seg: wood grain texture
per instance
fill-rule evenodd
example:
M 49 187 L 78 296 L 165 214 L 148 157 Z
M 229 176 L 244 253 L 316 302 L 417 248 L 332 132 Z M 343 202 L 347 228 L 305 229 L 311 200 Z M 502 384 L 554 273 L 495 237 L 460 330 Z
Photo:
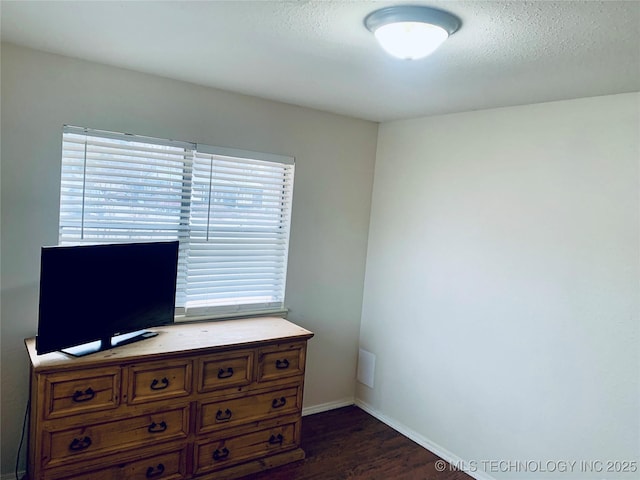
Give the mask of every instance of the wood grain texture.
M 32 365 L 32 408 L 29 438 L 28 470 L 31 480 L 58 480 L 78 477 L 105 480 L 144 480 L 152 478 L 219 480 L 235 478 L 304 458 L 304 452 L 299 448 L 306 341 L 314 334 L 278 317 L 176 325 L 161 328 L 159 335 L 141 342 L 78 358 L 59 353 L 36 355 L 34 339 L 25 340 Z
M 263 472 L 247 476 L 242 480 L 419 480 L 473 480 L 470 476 L 460 471 L 454 471 L 448 467 L 442 472 L 437 472 L 435 463 L 440 458 L 355 406 L 351 406 L 304 417 L 302 421 L 302 447 L 306 454 L 305 460 Z
M 251 347 L 260 344 L 276 343 L 280 340 L 290 341 L 296 337 L 303 341 L 312 337 L 313 333 L 281 318 L 273 317 L 260 317 L 260 318 L 188 323 L 177 323 L 173 325 L 146 329 L 158 333 L 156 337 L 78 358 L 70 362 L 70 356 L 59 352 L 38 355 L 35 348 L 35 338 L 26 339 L 25 343 L 35 372 L 54 367 L 58 371 L 64 368 L 76 369 L 98 365 L 103 366 L 109 363 L 116 364 L 141 358 L 148 360 L 154 357 L 163 357 L 167 354 L 193 353 L 203 349 L 213 352 L 217 350 L 227 350 L 244 346 Z

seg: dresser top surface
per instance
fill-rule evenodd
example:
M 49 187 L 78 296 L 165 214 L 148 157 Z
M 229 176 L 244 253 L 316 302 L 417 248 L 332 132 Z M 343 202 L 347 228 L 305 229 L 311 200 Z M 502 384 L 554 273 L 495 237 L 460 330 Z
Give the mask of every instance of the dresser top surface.
M 312 337 L 313 333 L 286 320 L 275 317 L 264 317 L 259 318 L 187 323 L 178 323 L 167 326 L 146 329 L 158 333 L 157 336 L 134 343 L 99 352 L 82 357 L 73 357 L 61 352 L 54 352 L 38 356 L 35 347 L 35 337 L 26 339 L 25 344 L 34 370 L 45 370 L 49 368 L 74 368 L 96 366 L 108 363 L 116 363 L 132 361 L 143 358 L 151 358 L 169 353 L 182 354 L 201 350 L 220 351 L 253 346 L 264 343 L 275 343 L 282 341 L 306 340 Z

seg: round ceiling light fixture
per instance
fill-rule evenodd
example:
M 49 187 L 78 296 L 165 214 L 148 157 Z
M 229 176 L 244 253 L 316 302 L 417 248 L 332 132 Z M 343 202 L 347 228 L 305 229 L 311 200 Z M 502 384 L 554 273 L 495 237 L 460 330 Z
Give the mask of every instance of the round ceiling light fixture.
M 419 59 L 427 56 L 437 49 L 448 37 L 459 29 L 461 25 L 459 18 L 447 12 L 429 7 L 412 5 L 404 6 L 390 6 L 370 13 L 364 20 L 365 27 L 373 33 L 383 49 L 393 56 L 403 59 Z

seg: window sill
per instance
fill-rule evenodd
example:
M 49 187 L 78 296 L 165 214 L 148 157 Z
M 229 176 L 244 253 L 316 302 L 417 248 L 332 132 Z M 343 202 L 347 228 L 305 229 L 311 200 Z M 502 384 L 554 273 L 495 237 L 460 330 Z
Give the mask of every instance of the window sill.
M 253 318 L 267 316 L 274 316 L 286 318 L 289 310 L 286 308 L 279 308 L 275 309 L 268 309 L 256 311 L 250 311 L 230 313 L 210 314 L 196 316 L 176 315 L 174 319 L 176 323 L 186 323 L 217 320 L 225 320 L 245 318 Z

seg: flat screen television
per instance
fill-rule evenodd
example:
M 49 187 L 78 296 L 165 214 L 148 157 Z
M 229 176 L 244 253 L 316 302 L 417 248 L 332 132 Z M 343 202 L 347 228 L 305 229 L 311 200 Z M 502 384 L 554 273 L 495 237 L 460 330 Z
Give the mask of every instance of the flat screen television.
M 36 340 L 36 352 L 42 354 L 60 350 L 71 355 L 80 356 L 156 335 L 143 329 L 170 324 L 174 321 L 178 251 L 178 241 L 167 242 L 132 243 L 43 247 L 41 251 L 41 267 L 38 330 Z

